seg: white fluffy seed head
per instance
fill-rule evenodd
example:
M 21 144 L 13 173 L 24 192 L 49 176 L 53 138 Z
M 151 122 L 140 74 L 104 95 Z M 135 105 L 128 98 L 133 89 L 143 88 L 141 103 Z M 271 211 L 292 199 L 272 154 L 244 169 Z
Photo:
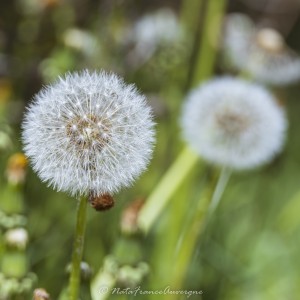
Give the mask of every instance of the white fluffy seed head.
M 25 152 L 32 162 L 33 168 L 38 174 L 42 180 L 47 182 L 57 190 L 66 191 L 73 195 L 80 195 L 90 193 L 96 196 L 117 191 L 122 187 L 130 185 L 134 180 L 146 167 L 151 156 L 154 140 L 154 126 L 151 109 L 146 103 L 145 97 L 138 92 L 134 85 L 126 85 L 122 79 L 113 74 L 84 71 L 79 73 L 70 73 L 53 84 L 42 89 L 35 97 L 33 102 L 27 110 L 23 123 L 23 139 Z
M 224 49 L 232 65 L 241 71 L 246 71 L 257 80 L 267 84 L 281 86 L 291 84 L 300 80 L 300 57 L 290 49 L 286 44 L 281 34 L 274 29 L 268 28 L 259 28 L 253 23 L 251 19 L 244 15 L 240 14 L 230 14 L 225 23 L 224 44 Z
M 184 137 L 189 144 L 205 159 L 215 164 L 229 167 L 235 169 L 246 169 L 255 167 L 268 162 L 281 150 L 283 145 L 287 123 L 284 112 L 277 104 L 271 94 L 265 89 L 259 85 L 250 83 L 242 80 L 229 77 L 223 77 L 208 82 L 195 89 L 188 95 L 187 100 L 184 106 L 182 118 L 182 125 Z

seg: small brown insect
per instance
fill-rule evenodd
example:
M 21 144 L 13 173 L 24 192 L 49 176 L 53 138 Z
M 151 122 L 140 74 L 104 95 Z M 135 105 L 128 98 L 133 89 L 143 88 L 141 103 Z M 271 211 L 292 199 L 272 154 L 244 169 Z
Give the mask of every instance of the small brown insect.
M 109 209 L 113 207 L 115 202 L 113 198 L 110 194 L 105 194 L 98 196 L 94 196 L 93 193 L 90 193 L 89 198 L 89 202 L 93 208 L 97 211 L 104 211 Z

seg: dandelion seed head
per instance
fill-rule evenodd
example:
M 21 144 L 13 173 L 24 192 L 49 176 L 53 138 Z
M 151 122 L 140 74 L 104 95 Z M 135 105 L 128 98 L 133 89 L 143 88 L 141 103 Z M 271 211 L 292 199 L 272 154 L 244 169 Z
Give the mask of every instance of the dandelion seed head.
M 249 51 L 250 41 L 254 33 L 255 29 L 252 21 L 248 18 L 242 14 L 234 13 L 229 15 L 226 19 L 224 29 L 223 42 L 223 46 L 226 53 L 227 54 L 231 64 L 238 69 L 243 68 L 248 51 Z
M 162 8 L 155 12 L 144 16 L 137 21 L 132 28 L 128 31 L 126 40 L 132 45 L 132 50 L 128 54 L 127 58 L 129 65 L 135 68 L 143 64 L 150 59 L 157 50 L 161 48 L 173 46 L 182 40 L 182 32 L 177 17 L 171 9 L 167 8 Z
M 267 51 L 272 52 L 278 53 L 279 52 L 284 51 L 285 45 L 285 43 L 283 37 L 275 30 L 271 28 L 263 28 L 259 30 L 258 31 L 256 35 L 256 42 L 259 46 Z
M 78 73 L 70 73 L 53 84 L 42 89 L 34 98 L 25 115 L 23 126 L 23 138 L 25 154 L 30 158 L 33 168 L 38 174 L 42 180 L 47 182 L 57 190 L 66 191 L 73 195 L 92 194 L 97 196 L 118 191 L 122 187 L 129 186 L 134 180 L 146 167 L 151 156 L 154 140 L 154 127 L 151 110 L 147 104 L 144 96 L 140 94 L 133 85 L 126 85 L 122 79 L 112 74 L 85 71 Z
M 271 28 L 260 28 L 254 24 L 252 20 L 246 16 L 241 14 L 231 14 L 227 19 L 225 24 L 224 41 L 224 49 L 232 65 L 239 70 L 248 72 L 255 79 L 266 84 L 281 86 L 291 84 L 300 80 L 300 59 L 298 55 L 287 46 L 283 37 L 279 32 Z
M 163 42 L 171 42 L 178 39 L 180 31 L 180 27 L 176 16 L 173 11 L 167 8 L 163 8 L 152 14 L 148 14 L 138 20 L 133 29 L 132 37 L 136 42 L 141 43 L 146 45 L 153 44 L 157 45 Z
M 283 110 L 279 107 L 270 93 L 262 87 L 256 84 L 249 83 L 245 81 L 229 77 L 225 77 L 210 81 L 192 91 L 188 96 L 183 111 L 182 120 L 183 135 L 187 142 L 205 159 L 216 164 L 230 167 L 234 169 L 246 169 L 255 167 L 268 162 L 281 150 L 283 145 L 287 123 Z

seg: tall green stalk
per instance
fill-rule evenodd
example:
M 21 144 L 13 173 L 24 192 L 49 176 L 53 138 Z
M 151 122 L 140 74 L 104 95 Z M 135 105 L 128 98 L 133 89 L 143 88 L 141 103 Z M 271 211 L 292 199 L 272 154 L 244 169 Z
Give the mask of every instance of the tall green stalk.
M 139 214 L 138 223 L 141 230 L 145 233 L 149 231 L 162 211 L 188 174 L 190 173 L 192 169 L 196 164 L 198 160 L 198 155 L 191 150 L 190 148 L 186 147 L 178 157 L 171 167 L 166 173 L 156 188 L 151 194 Z
M 209 217 L 213 214 L 217 207 L 220 201 L 228 182 L 232 172 L 232 170 L 228 168 L 224 167 L 223 167 L 213 194 L 212 197 L 208 210 L 207 214 L 207 218 L 211 218 Z
M 147 202 L 144 206 L 139 215 L 138 223 L 141 230 L 145 233 L 147 233 L 155 222 L 161 212 L 170 200 L 185 178 L 191 171 L 198 161 L 196 153 L 195 155 L 187 146 L 180 154 L 168 171 L 165 174 L 158 185 L 148 198 Z M 226 4 L 226 0 L 198 0 L 199 2 L 203 1 L 207 1 L 206 5 L 202 6 L 206 8 L 206 12 L 200 14 L 204 16 L 204 29 L 200 38 L 200 45 L 194 45 L 198 48 L 198 53 L 195 59 L 196 67 L 193 78 L 189 79 L 192 81 L 192 85 L 198 84 L 203 80 L 208 78 L 212 75 L 216 58 L 217 46 L 217 40 L 220 36 L 222 18 Z
M 207 226 L 212 217 L 213 213 L 216 209 L 225 190 L 227 184 L 231 174 L 231 170 L 224 167 L 221 171 L 220 175 L 218 177 L 216 185 L 214 179 L 211 186 L 211 187 L 206 188 L 202 194 L 198 202 L 198 206 L 194 209 L 195 211 L 190 221 L 189 225 L 183 233 L 181 239 L 181 246 L 178 252 L 174 262 L 172 276 L 173 280 L 172 282 L 176 288 L 180 288 L 182 285 L 191 262 L 194 252 L 195 247 L 200 236 Z
M 198 7 L 203 10 L 197 11 L 202 21 L 203 28 L 198 30 L 195 34 L 195 40 L 194 49 L 191 61 L 187 87 L 192 87 L 197 85 L 210 77 L 213 73 L 220 35 L 222 18 L 226 4 L 226 0 L 198 0 Z M 139 216 L 138 223 L 144 233 L 148 233 L 157 219 L 163 209 L 174 196 L 176 192 L 182 185 L 184 181 L 194 168 L 198 160 L 197 155 L 191 152 L 188 147 L 183 150 L 164 176 L 157 187 L 153 191 L 149 197 Z M 212 194 L 210 188 L 202 194 L 202 198 L 197 207 L 194 208 L 195 212 L 193 214 L 186 231 L 179 237 L 180 244 L 176 252 L 176 256 L 171 265 L 166 266 L 170 270 L 169 277 L 169 282 L 174 288 L 179 289 L 182 287 L 194 250 L 199 234 L 205 226 L 206 219 L 205 218 L 208 212 L 210 199 Z M 166 299 L 177 299 L 179 295 L 167 295 Z M 187 20 L 188 11 L 184 11 L 182 16 L 182 20 Z M 173 203 L 177 210 L 182 209 L 181 203 Z M 187 4 L 182 7 L 187 10 L 188 6 Z M 190 6 L 192 11 L 194 6 Z M 189 0 L 193 2 L 195 5 L 195 1 Z
M 83 252 L 84 240 L 86 225 L 87 198 L 84 196 L 79 199 L 79 203 L 77 211 L 77 221 L 75 235 L 74 240 L 72 260 L 71 267 L 71 272 L 69 284 L 69 300 L 78 300 L 79 296 L 80 286 L 80 278 L 81 272 L 80 265 L 82 260 Z
M 179 238 L 180 244 L 177 251 L 174 259 L 173 268 L 171 274 L 172 281 L 171 282 L 173 287 L 177 289 L 181 288 L 191 261 L 194 251 L 196 243 L 204 227 L 206 218 L 205 217 L 209 204 L 209 200 L 212 193 L 210 189 L 206 188 L 201 194 L 199 201 L 197 206 L 192 208 L 193 212 L 190 220 L 188 225 L 182 233 L 181 233 Z M 171 296 L 168 298 L 173 299 L 173 297 Z
M 181 2 L 180 15 L 180 20 L 181 24 L 184 29 L 184 30 L 189 31 L 195 32 L 200 20 L 199 19 L 199 13 L 202 9 L 202 5 L 206 0 L 184 0 Z
M 200 46 L 197 58 L 195 62 L 196 64 L 195 71 L 193 77 L 193 86 L 198 84 L 204 80 L 208 79 L 211 75 L 213 71 L 216 60 L 219 42 L 221 35 L 222 20 L 226 6 L 227 0 L 208 0 L 207 3 L 206 12 L 203 23 L 202 36 L 200 40 Z

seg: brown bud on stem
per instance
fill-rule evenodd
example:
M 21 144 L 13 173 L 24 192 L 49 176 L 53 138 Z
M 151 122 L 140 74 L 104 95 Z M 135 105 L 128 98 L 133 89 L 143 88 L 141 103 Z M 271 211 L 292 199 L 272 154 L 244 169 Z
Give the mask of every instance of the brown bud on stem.
M 115 202 L 113 198 L 110 194 L 105 194 L 98 196 L 94 196 L 93 193 L 90 193 L 89 198 L 89 202 L 93 208 L 97 211 L 104 211 L 109 209 L 113 207 Z

